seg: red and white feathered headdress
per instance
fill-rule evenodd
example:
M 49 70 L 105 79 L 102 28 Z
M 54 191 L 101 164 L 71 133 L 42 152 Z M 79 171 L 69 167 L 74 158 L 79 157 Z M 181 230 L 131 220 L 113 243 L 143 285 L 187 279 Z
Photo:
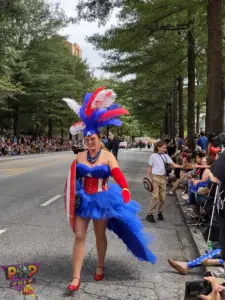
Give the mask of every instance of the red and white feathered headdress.
M 100 134 L 99 128 L 112 125 L 117 126 L 122 126 L 122 121 L 118 118 L 122 115 L 127 115 L 130 113 L 119 105 L 114 103 L 115 101 L 116 95 L 114 91 L 110 89 L 105 89 L 102 87 L 97 89 L 92 93 L 86 93 L 84 100 L 84 104 L 81 106 L 74 100 L 66 98 L 61 99 L 66 102 L 71 109 L 80 117 L 82 121 L 74 124 L 70 129 L 70 134 L 74 135 L 83 131 L 85 136 L 90 136 L 93 134 Z

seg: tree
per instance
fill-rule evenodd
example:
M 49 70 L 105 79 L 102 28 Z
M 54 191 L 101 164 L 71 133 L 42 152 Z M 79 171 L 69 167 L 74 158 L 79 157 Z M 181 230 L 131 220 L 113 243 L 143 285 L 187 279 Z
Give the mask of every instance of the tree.
M 61 100 L 64 97 L 68 97 L 73 98 L 79 101 L 82 100 L 84 92 L 91 88 L 92 88 L 93 81 L 88 69 L 87 64 L 77 57 L 70 55 L 69 51 L 64 44 L 64 38 L 57 36 L 41 42 L 30 45 L 26 56 L 29 62 L 28 66 L 31 71 L 29 80 L 27 83 L 27 95 L 25 103 L 25 108 L 29 102 L 35 112 L 37 106 L 38 108 L 38 124 L 43 128 L 48 127 L 48 133 L 49 137 L 52 137 L 53 131 L 53 124 L 62 130 L 69 127 L 74 120 L 74 113 L 68 113 L 68 109 Z
M 17 135 L 21 132 L 39 135 L 44 133 L 52 137 L 54 128 L 58 130 L 62 133 L 75 121 L 74 116 L 61 101 L 61 97 L 73 97 L 80 101 L 85 91 L 93 84 L 92 76 L 89 71 L 86 62 L 83 62 L 77 57 L 70 55 L 69 51 L 64 44 L 64 38 L 57 35 L 58 30 L 67 25 L 70 21 L 60 9 L 58 5 L 51 5 L 47 2 L 43 0 L 17 0 L 12 3 L 8 0 L 5 10 L 4 18 L 0 18 L 0 22 L 4 25 L 2 43 L 0 47 L 3 54 L 0 58 L 2 63 L 0 69 L 0 100 L 2 105 L 0 108 L 0 122 L 1 128 L 13 128 L 14 134 Z
M 192 144 L 194 137 L 194 121 L 195 81 L 194 66 L 197 55 L 202 53 L 198 43 L 197 46 L 198 54 L 195 56 L 193 40 L 196 38 L 190 33 L 194 30 L 193 26 L 198 27 L 200 21 L 193 24 L 187 21 L 187 11 L 191 11 L 194 20 L 196 16 L 195 11 L 197 7 L 198 14 L 202 8 L 202 4 L 195 1 L 174 1 L 169 4 L 163 0 L 159 0 L 154 2 L 138 1 L 116 1 L 112 3 L 123 8 L 119 14 L 120 26 L 112 28 L 102 36 L 97 34 L 89 38 L 89 41 L 94 44 L 96 48 L 106 51 L 104 70 L 112 72 L 121 77 L 130 74 L 135 74 L 136 78 L 130 82 L 129 98 L 133 104 L 135 115 L 149 124 L 152 118 L 151 126 L 155 126 L 160 129 L 165 115 L 164 111 L 169 111 L 167 103 L 171 101 L 171 93 L 175 94 L 174 87 L 174 79 L 180 76 L 184 78 L 189 74 L 189 102 L 188 135 Z M 92 21 L 91 8 L 96 10 L 101 1 L 81 1 L 79 8 L 79 17 L 84 17 L 84 11 L 86 20 Z M 106 19 L 109 13 L 107 10 L 106 18 L 100 11 L 96 17 L 103 23 Z M 145 94 L 146 99 L 142 96 L 137 96 L 135 89 Z M 173 136 L 175 130 L 171 128 L 170 132 Z M 187 68 L 187 58 L 189 62 L 189 68 Z M 174 123 L 175 119 L 170 121 Z M 150 114 L 146 114 L 147 110 Z M 175 113 L 171 114 L 175 117 Z
M 150 1 L 140 0 L 136 1 L 116 0 L 111 2 L 98 0 L 89 1 L 81 0 L 78 6 L 78 19 L 84 19 L 90 22 L 97 19 L 103 25 L 107 20 L 114 7 L 120 8 L 119 19 L 119 25 L 110 29 L 103 35 L 96 34 L 88 39 L 98 49 L 105 51 L 103 69 L 114 73 L 120 77 L 131 74 L 136 77 L 127 83 L 129 90 L 128 95 L 135 114 L 147 124 L 150 118 L 146 111 L 151 112 L 151 119 L 157 118 L 152 121 L 150 126 L 155 125 L 160 129 L 166 112 L 168 121 L 171 99 L 174 78 L 182 78 L 185 82 L 188 78 L 188 122 L 187 127 L 190 146 L 194 148 L 195 116 L 195 104 L 196 82 L 198 82 L 200 90 L 207 90 L 206 77 L 207 41 L 211 39 L 207 33 L 207 4 L 203 1 L 174 0 L 169 2 L 164 0 Z M 209 1 L 208 9 L 215 7 L 214 21 L 213 26 L 221 20 L 222 1 Z M 222 98 L 220 92 L 218 108 L 222 121 Z M 213 124 L 217 124 L 214 112 L 211 117 Z M 220 76 L 220 89 L 217 85 L 217 90 L 224 90 L 221 81 L 221 71 Z M 218 30 L 220 44 L 221 38 L 221 22 Z M 204 107 L 198 99 L 197 106 L 199 113 L 199 108 Z M 218 42 L 213 44 L 219 46 L 218 51 L 222 50 Z M 138 95 L 141 90 L 145 97 Z M 184 112 L 180 111 L 180 120 Z M 183 133 L 183 123 L 180 129 Z M 218 59 L 214 67 L 219 64 Z M 209 110 L 213 112 L 213 107 Z M 174 130 L 169 129 L 170 133 Z
M 187 118 L 188 142 L 190 149 L 194 150 L 195 145 L 194 141 L 195 127 L 195 78 L 196 80 L 195 69 L 196 65 L 195 60 L 195 41 L 193 29 L 193 19 L 192 10 L 191 12 L 189 8 L 188 14 L 189 22 L 189 26 L 187 35 L 188 35 L 187 39 L 188 43 L 188 92 L 188 113 Z
M 182 76 L 179 76 L 178 81 L 178 91 L 179 113 L 179 137 L 184 138 L 184 120 L 183 109 L 184 103 L 183 86 L 183 80 Z
M 223 132 L 224 126 L 224 87 L 222 65 L 222 4 L 222 0 L 208 0 L 207 16 L 208 22 L 208 51 L 207 56 L 208 64 L 208 87 L 207 108 L 206 113 L 207 111 L 206 121 L 207 131 L 218 134 Z

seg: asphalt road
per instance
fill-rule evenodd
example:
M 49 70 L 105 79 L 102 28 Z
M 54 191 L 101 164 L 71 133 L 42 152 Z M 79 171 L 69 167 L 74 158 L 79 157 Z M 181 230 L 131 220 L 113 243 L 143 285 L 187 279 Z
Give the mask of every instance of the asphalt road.
M 63 193 L 65 178 L 74 155 L 68 152 L 41 156 L 27 157 L 15 160 L 0 161 L 0 265 L 5 265 L 37 261 L 42 263 L 38 273 L 35 291 L 39 300 L 53 300 L 64 299 L 63 293 L 72 273 L 71 254 L 73 242 L 73 235 L 67 224 L 64 212 Z M 150 154 L 148 151 L 138 150 L 122 150 L 119 155 L 120 165 L 129 182 L 133 198 L 140 202 L 143 206 L 142 217 L 148 231 L 152 232 L 156 239 L 152 248 L 158 257 L 158 263 L 154 265 L 138 261 L 127 252 L 125 247 L 113 233 L 108 232 L 109 245 L 106 260 L 106 275 L 104 281 L 96 283 L 92 280 L 95 269 L 96 257 L 95 240 L 92 225 L 89 230 L 87 240 L 85 261 L 81 281 L 81 287 L 74 297 L 79 300 L 92 300 L 97 299 L 106 300 L 134 300 L 138 299 L 159 300 L 184 300 L 184 282 L 200 278 L 199 269 L 186 276 L 182 276 L 174 272 L 167 263 L 168 258 L 187 260 L 195 257 L 196 253 L 175 198 L 171 197 L 167 199 L 165 207 L 165 222 L 150 224 L 144 221 L 149 202 L 149 194 L 142 188 L 142 179 L 146 173 L 146 163 Z M 5 280 L 4 273 L 0 271 L 0 300 L 24 299 L 18 292 L 8 288 L 9 282 Z

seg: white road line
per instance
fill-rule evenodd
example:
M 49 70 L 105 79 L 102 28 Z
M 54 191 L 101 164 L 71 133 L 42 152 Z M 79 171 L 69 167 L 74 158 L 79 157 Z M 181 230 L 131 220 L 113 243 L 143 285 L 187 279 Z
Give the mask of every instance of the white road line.
M 0 230 L 0 235 L 8 230 L 7 228 Z
M 63 196 L 61 195 L 56 195 L 56 196 L 50 199 L 42 204 L 40 205 L 44 207 L 47 206 L 59 198 Z

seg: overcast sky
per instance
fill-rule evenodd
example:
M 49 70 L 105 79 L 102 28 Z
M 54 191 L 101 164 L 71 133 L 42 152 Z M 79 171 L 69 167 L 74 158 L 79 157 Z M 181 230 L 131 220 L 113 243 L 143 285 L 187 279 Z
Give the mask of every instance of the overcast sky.
M 99 52 L 93 49 L 93 46 L 86 41 L 86 37 L 96 33 L 104 33 L 104 31 L 112 25 L 117 24 L 115 14 L 105 27 L 101 27 L 99 28 L 97 23 L 81 22 L 78 26 L 78 24 L 71 25 L 64 30 L 63 31 L 63 35 L 69 35 L 68 40 L 73 43 L 75 42 L 81 47 L 82 51 L 82 58 L 87 59 L 91 68 L 95 68 L 95 76 L 107 75 L 100 70 L 96 70 L 101 64 L 103 60 L 100 56 Z M 49 0 L 53 3 L 60 3 L 61 7 L 65 10 L 66 14 L 71 17 L 76 17 L 76 10 L 75 10 L 78 0 Z

